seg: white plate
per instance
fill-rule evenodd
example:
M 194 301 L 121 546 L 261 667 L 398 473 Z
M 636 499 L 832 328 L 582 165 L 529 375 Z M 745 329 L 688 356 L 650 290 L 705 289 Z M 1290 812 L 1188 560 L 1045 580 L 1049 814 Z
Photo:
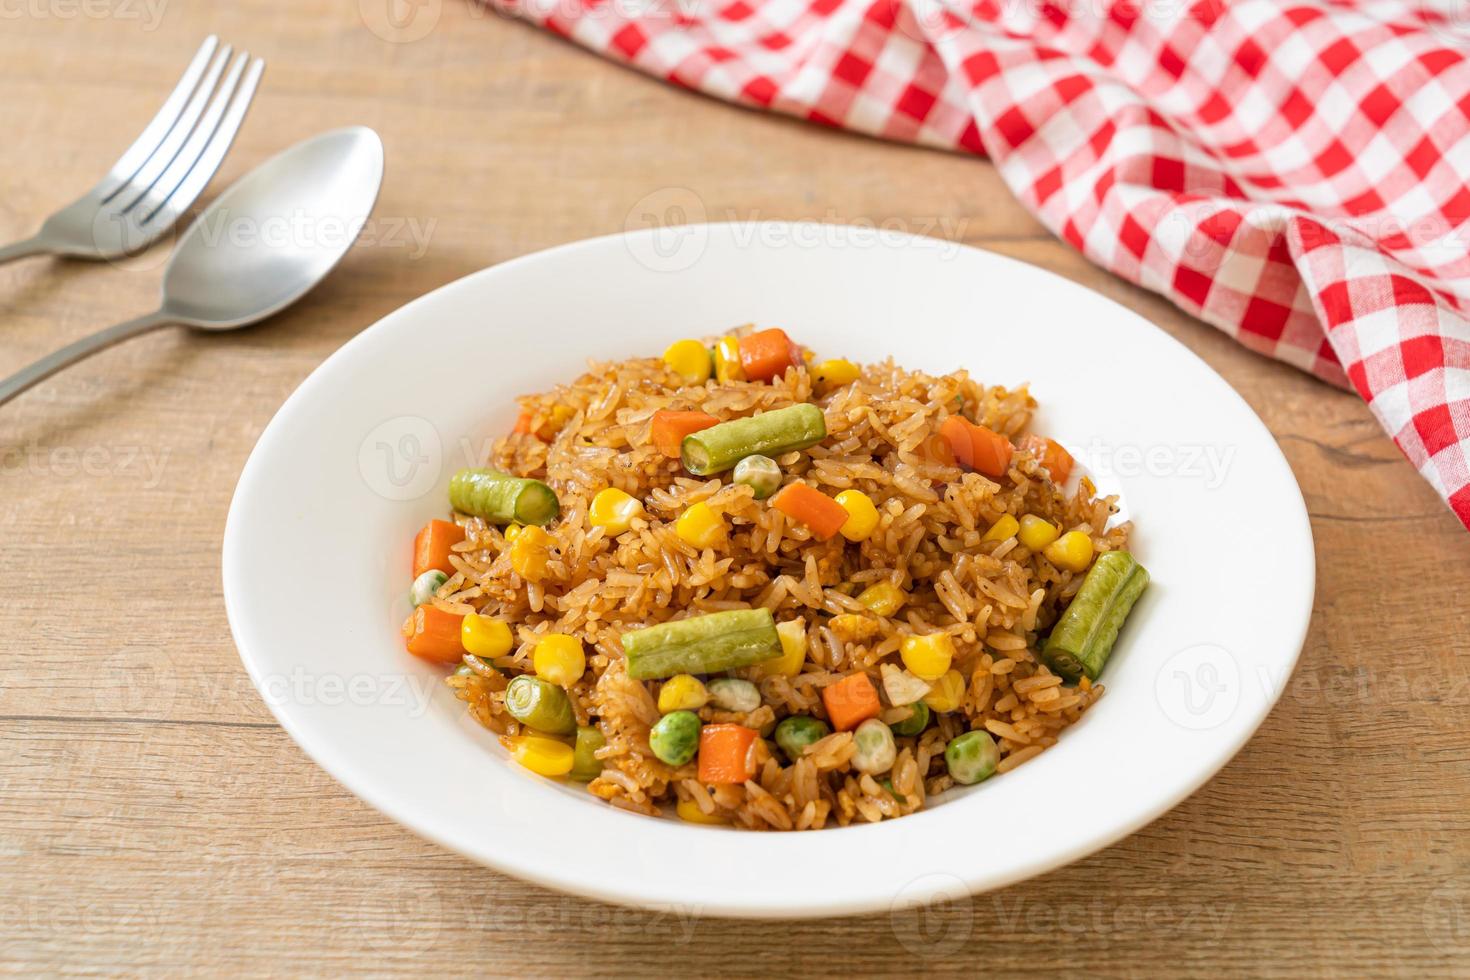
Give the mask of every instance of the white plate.
M 1273 439 L 1246 404 L 1204 362 L 1132 312 L 1051 273 L 992 254 L 928 239 L 823 225 L 745 224 L 645 231 L 566 245 L 479 272 L 405 306 L 342 347 L 301 385 L 266 429 L 242 473 L 224 534 L 223 577 L 229 620 L 246 668 L 281 723 L 307 753 L 355 794 L 421 835 L 504 872 L 584 896 L 690 914 L 799 917 L 893 909 L 1005 885 L 1080 858 L 1147 824 L 1199 787 L 1251 737 L 1287 681 L 1305 637 L 1313 598 L 1314 554 L 1303 498 Z M 446 482 L 455 468 L 482 461 L 481 446 L 514 420 L 513 397 L 575 377 L 587 359 L 657 353 L 674 338 L 711 334 L 745 322 L 781 325 L 818 352 L 943 372 L 963 366 L 986 383 L 1030 383 L 1042 406 L 1037 427 L 1071 446 L 1104 483 L 1121 491 L 1137 527 L 1133 549 L 1153 575 L 1103 675 L 1108 694 L 1053 748 L 1029 763 L 900 820 L 810 833 L 749 833 L 644 817 L 609 807 L 581 790 L 520 771 L 439 681 L 445 671 L 406 655 L 397 628 L 407 612 L 410 539 L 427 518 L 446 515 Z

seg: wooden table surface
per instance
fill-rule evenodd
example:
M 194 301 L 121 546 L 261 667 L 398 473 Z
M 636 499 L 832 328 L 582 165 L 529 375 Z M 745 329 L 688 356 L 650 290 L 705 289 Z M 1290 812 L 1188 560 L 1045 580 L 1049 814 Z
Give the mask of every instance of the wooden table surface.
M 371 247 L 359 247 L 307 301 L 261 328 L 216 338 L 166 330 L 91 359 L 0 410 L 0 734 L 0 964 L 17 971 L 330 972 L 349 970 L 516 974 L 953 974 L 1082 968 L 1096 974 L 1438 974 L 1470 968 L 1470 538 L 1400 455 L 1359 400 L 1250 353 L 1161 300 L 1101 273 L 1022 212 L 988 163 L 843 135 L 728 107 L 648 80 L 535 31 L 452 0 L 424 0 L 402 33 L 385 26 L 385 0 L 239 0 L 226 4 L 155 0 L 26 0 L 0 9 L 0 239 L 18 237 L 91 183 L 145 122 L 203 35 L 214 32 L 270 60 L 261 94 L 213 191 L 294 140 L 346 123 L 372 125 L 385 139 L 389 167 Z M 241 669 L 220 600 L 220 536 L 236 478 L 258 435 L 289 392 L 336 347 L 400 304 L 469 272 L 547 246 L 617 230 L 678 187 L 690 220 L 789 218 L 893 225 L 981 246 L 1057 271 L 1134 308 L 1203 357 L 1245 397 L 1278 439 L 1306 495 L 1318 552 L 1317 608 L 1299 669 L 1261 731 L 1212 782 L 1159 821 L 1099 854 L 1035 880 L 925 912 L 782 924 L 634 912 L 561 896 L 484 869 L 415 837 L 338 787 L 279 728 Z M 167 248 L 115 265 L 34 259 L 0 268 L 0 375 L 103 325 L 152 308 Z M 1202 549 L 1231 515 L 1200 514 Z

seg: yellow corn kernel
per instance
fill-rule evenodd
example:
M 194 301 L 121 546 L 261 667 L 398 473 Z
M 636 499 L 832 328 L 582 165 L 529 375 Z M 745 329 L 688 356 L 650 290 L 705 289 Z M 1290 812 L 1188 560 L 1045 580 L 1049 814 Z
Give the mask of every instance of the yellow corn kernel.
M 936 633 L 919 636 L 911 636 L 903 639 L 900 650 L 901 658 L 909 671 L 922 679 L 932 681 L 942 677 L 950 668 L 955 652 L 953 641 L 948 634 Z
M 513 645 L 513 637 L 511 629 L 505 622 L 489 617 L 471 613 L 464 616 L 461 625 L 461 636 L 462 644 L 466 651 L 484 660 L 492 659 L 508 655 Z
M 514 760 L 524 767 L 543 776 L 556 777 L 569 773 L 573 767 L 575 755 L 573 747 L 555 739 L 529 735 L 517 737 L 511 740 L 511 753 Z
M 706 814 L 694 800 L 680 800 L 676 805 L 676 812 L 680 819 L 691 823 L 711 825 L 722 825 L 728 823 L 726 819 L 716 814 Z
M 700 341 L 689 339 L 678 341 L 669 346 L 663 355 L 663 360 L 668 367 L 690 384 L 701 384 L 710 378 L 713 370 L 711 352 Z
M 506 544 L 511 545 L 524 528 L 521 524 L 512 523 L 505 527 L 502 534 Z
M 1055 541 L 1045 547 L 1044 552 L 1046 558 L 1059 568 L 1074 572 L 1083 572 L 1091 562 L 1094 552 L 1094 546 L 1089 536 L 1081 531 L 1072 531 L 1063 535 Z
M 558 430 L 564 426 L 576 414 L 576 410 L 566 405 L 558 404 L 553 406 L 550 415 L 550 420 L 553 426 Z
M 721 338 L 715 345 L 713 357 L 715 377 L 718 382 L 722 383 L 745 380 L 744 373 L 739 352 L 739 342 L 737 337 L 730 335 Z
M 870 537 L 879 524 L 879 514 L 871 499 L 864 492 L 849 489 L 839 493 L 834 500 L 848 512 L 848 520 L 840 527 L 840 532 L 848 541 L 861 542 Z
M 544 577 L 551 548 L 554 542 L 551 536 L 540 527 L 532 525 L 524 527 L 511 544 L 511 563 L 515 572 L 528 582 L 538 582 Z
M 776 629 L 783 653 L 778 657 L 761 663 L 754 668 L 754 675 L 758 679 L 774 676 L 784 676 L 791 677 L 799 674 L 806 660 L 808 645 L 805 619 L 797 618 L 778 623 Z
M 860 370 L 857 365 L 845 359 L 830 359 L 818 363 L 811 369 L 814 383 L 825 390 L 854 382 L 860 375 Z
M 726 528 L 723 517 L 716 513 L 707 503 L 699 502 L 688 508 L 676 522 L 675 529 L 677 536 L 682 540 L 698 548 L 712 547 L 720 542 L 724 537 Z
M 862 642 L 874 638 L 882 629 L 882 625 L 874 617 L 853 613 L 842 613 L 832 617 L 828 624 L 837 638 L 844 642 Z
M 582 642 L 575 637 L 565 634 L 554 633 L 544 636 L 537 644 L 533 653 L 533 668 L 539 677 L 565 688 L 574 685 L 583 675 L 586 665 Z
M 595 495 L 589 507 L 588 516 L 589 523 L 595 528 L 603 528 L 609 536 L 616 536 L 628 530 L 633 519 L 643 516 L 644 508 L 640 500 L 619 489 L 610 487 L 602 490 Z
M 866 589 L 856 597 L 858 602 L 880 616 L 891 617 L 901 608 L 907 598 L 905 593 L 889 581 L 881 581 Z
M 1055 524 L 1035 515 L 1028 514 L 1020 518 L 1018 536 L 1021 543 L 1033 552 L 1040 552 L 1058 537 L 1060 530 Z
M 1001 542 L 1015 535 L 1019 529 L 1019 523 L 1014 516 L 1007 514 L 1001 516 L 991 527 L 982 538 L 982 542 Z
M 680 710 L 696 711 L 706 705 L 709 699 L 708 691 L 700 680 L 688 674 L 678 674 L 665 681 L 658 696 L 658 708 L 661 714 L 666 714 Z
M 950 712 L 958 709 L 965 695 L 965 681 L 963 675 L 957 670 L 951 668 L 933 682 L 930 692 L 921 699 L 935 712 Z

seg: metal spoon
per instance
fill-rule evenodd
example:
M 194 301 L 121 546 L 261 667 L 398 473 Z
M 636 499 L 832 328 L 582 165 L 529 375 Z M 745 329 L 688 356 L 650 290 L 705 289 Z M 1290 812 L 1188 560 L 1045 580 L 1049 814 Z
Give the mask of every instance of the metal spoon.
M 0 382 L 0 405 L 68 365 L 119 342 L 174 323 L 208 331 L 232 330 L 260 321 L 293 304 L 325 277 L 352 246 L 375 203 L 383 176 L 384 150 L 377 133 L 361 126 L 327 132 L 289 148 L 250 172 L 221 195 L 183 234 L 165 270 L 160 309 L 76 341 Z

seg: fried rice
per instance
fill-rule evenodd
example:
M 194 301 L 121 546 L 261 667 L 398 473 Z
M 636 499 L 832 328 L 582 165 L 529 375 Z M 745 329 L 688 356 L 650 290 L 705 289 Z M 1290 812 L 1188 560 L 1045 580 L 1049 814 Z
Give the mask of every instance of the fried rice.
M 1001 479 L 964 471 L 934 437 L 945 418 L 957 413 L 1015 441 L 1028 431 L 1036 403 L 1026 388 L 988 387 L 961 370 L 939 376 L 905 369 L 890 360 L 866 366 L 847 384 L 818 386 L 810 366 L 793 367 L 771 381 L 712 380 L 693 385 L 656 357 L 590 364 L 584 374 L 545 393 L 522 396 L 519 430 L 495 442 L 484 464 L 505 473 L 544 480 L 560 500 L 560 517 L 545 527 L 555 543 L 540 581 L 526 581 L 512 568 L 505 528 L 456 513 L 465 535 L 450 551 L 448 578 L 429 601 L 444 613 L 489 615 L 512 626 L 512 650 L 492 665 L 471 656 L 447 681 L 478 722 L 510 740 L 527 733 L 505 706 L 508 679 L 531 671 L 537 641 L 552 633 L 576 636 L 586 649 L 586 670 L 567 690 L 577 723 L 602 732 L 601 772 L 586 785 L 591 793 L 615 806 L 652 815 L 680 802 L 712 821 L 749 829 L 800 830 L 888 819 L 911 813 L 953 785 L 943 757 L 947 743 L 969 730 L 989 732 L 1000 752 L 996 772 L 1005 773 L 1048 749 L 1104 692 L 1085 677 L 1073 685 L 1048 669 L 1039 651 L 1045 635 L 1080 586 L 1084 574 L 1060 568 L 1012 537 L 987 541 L 986 532 L 1005 516 L 1035 515 L 1089 537 L 1097 554 L 1125 548 L 1130 525 L 1109 523 L 1117 508 L 1084 475 L 1070 494 L 1054 482 L 1036 451 L 1018 447 Z M 762 703 L 747 713 L 702 706 L 701 723 L 739 723 L 761 733 L 750 748 L 752 777 L 741 783 L 702 783 L 695 761 L 676 766 L 660 760 L 649 746 L 661 682 L 629 678 L 620 637 L 628 631 L 693 615 L 757 607 L 769 608 L 777 622 L 800 620 L 807 639 L 807 658 L 794 676 L 773 675 L 756 665 L 729 672 L 758 683 Z M 805 527 L 728 477 L 694 478 L 651 444 L 651 419 L 660 409 L 697 410 L 728 420 L 805 402 L 820 406 L 829 432 L 821 444 L 777 458 L 784 481 L 800 480 L 829 495 L 856 488 L 873 499 L 880 521 L 867 540 L 818 539 Z M 791 761 L 768 739 L 776 722 L 795 714 L 827 719 L 822 689 L 861 671 L 883 692 L 882 665 L 904 666 L 898 652 L 905 636 L 948 633 L 963 689 L 953 710 L 938 711 L 920 735 L 896 738 L 892 768 L 881 774 L 857 769 L 853 731 L 832 731 Z M 593 496 L 610 486 L 642 501 L 643 513 L 616 537 L 587 520 Z M 696 548 L 675 533 L 678 516 L 701 501 L 724 519 L 729 532 L 714 546 Z M 879 615 L 855 597 L 880 581 L 897 586 L 907 599 L 892 616 Z

